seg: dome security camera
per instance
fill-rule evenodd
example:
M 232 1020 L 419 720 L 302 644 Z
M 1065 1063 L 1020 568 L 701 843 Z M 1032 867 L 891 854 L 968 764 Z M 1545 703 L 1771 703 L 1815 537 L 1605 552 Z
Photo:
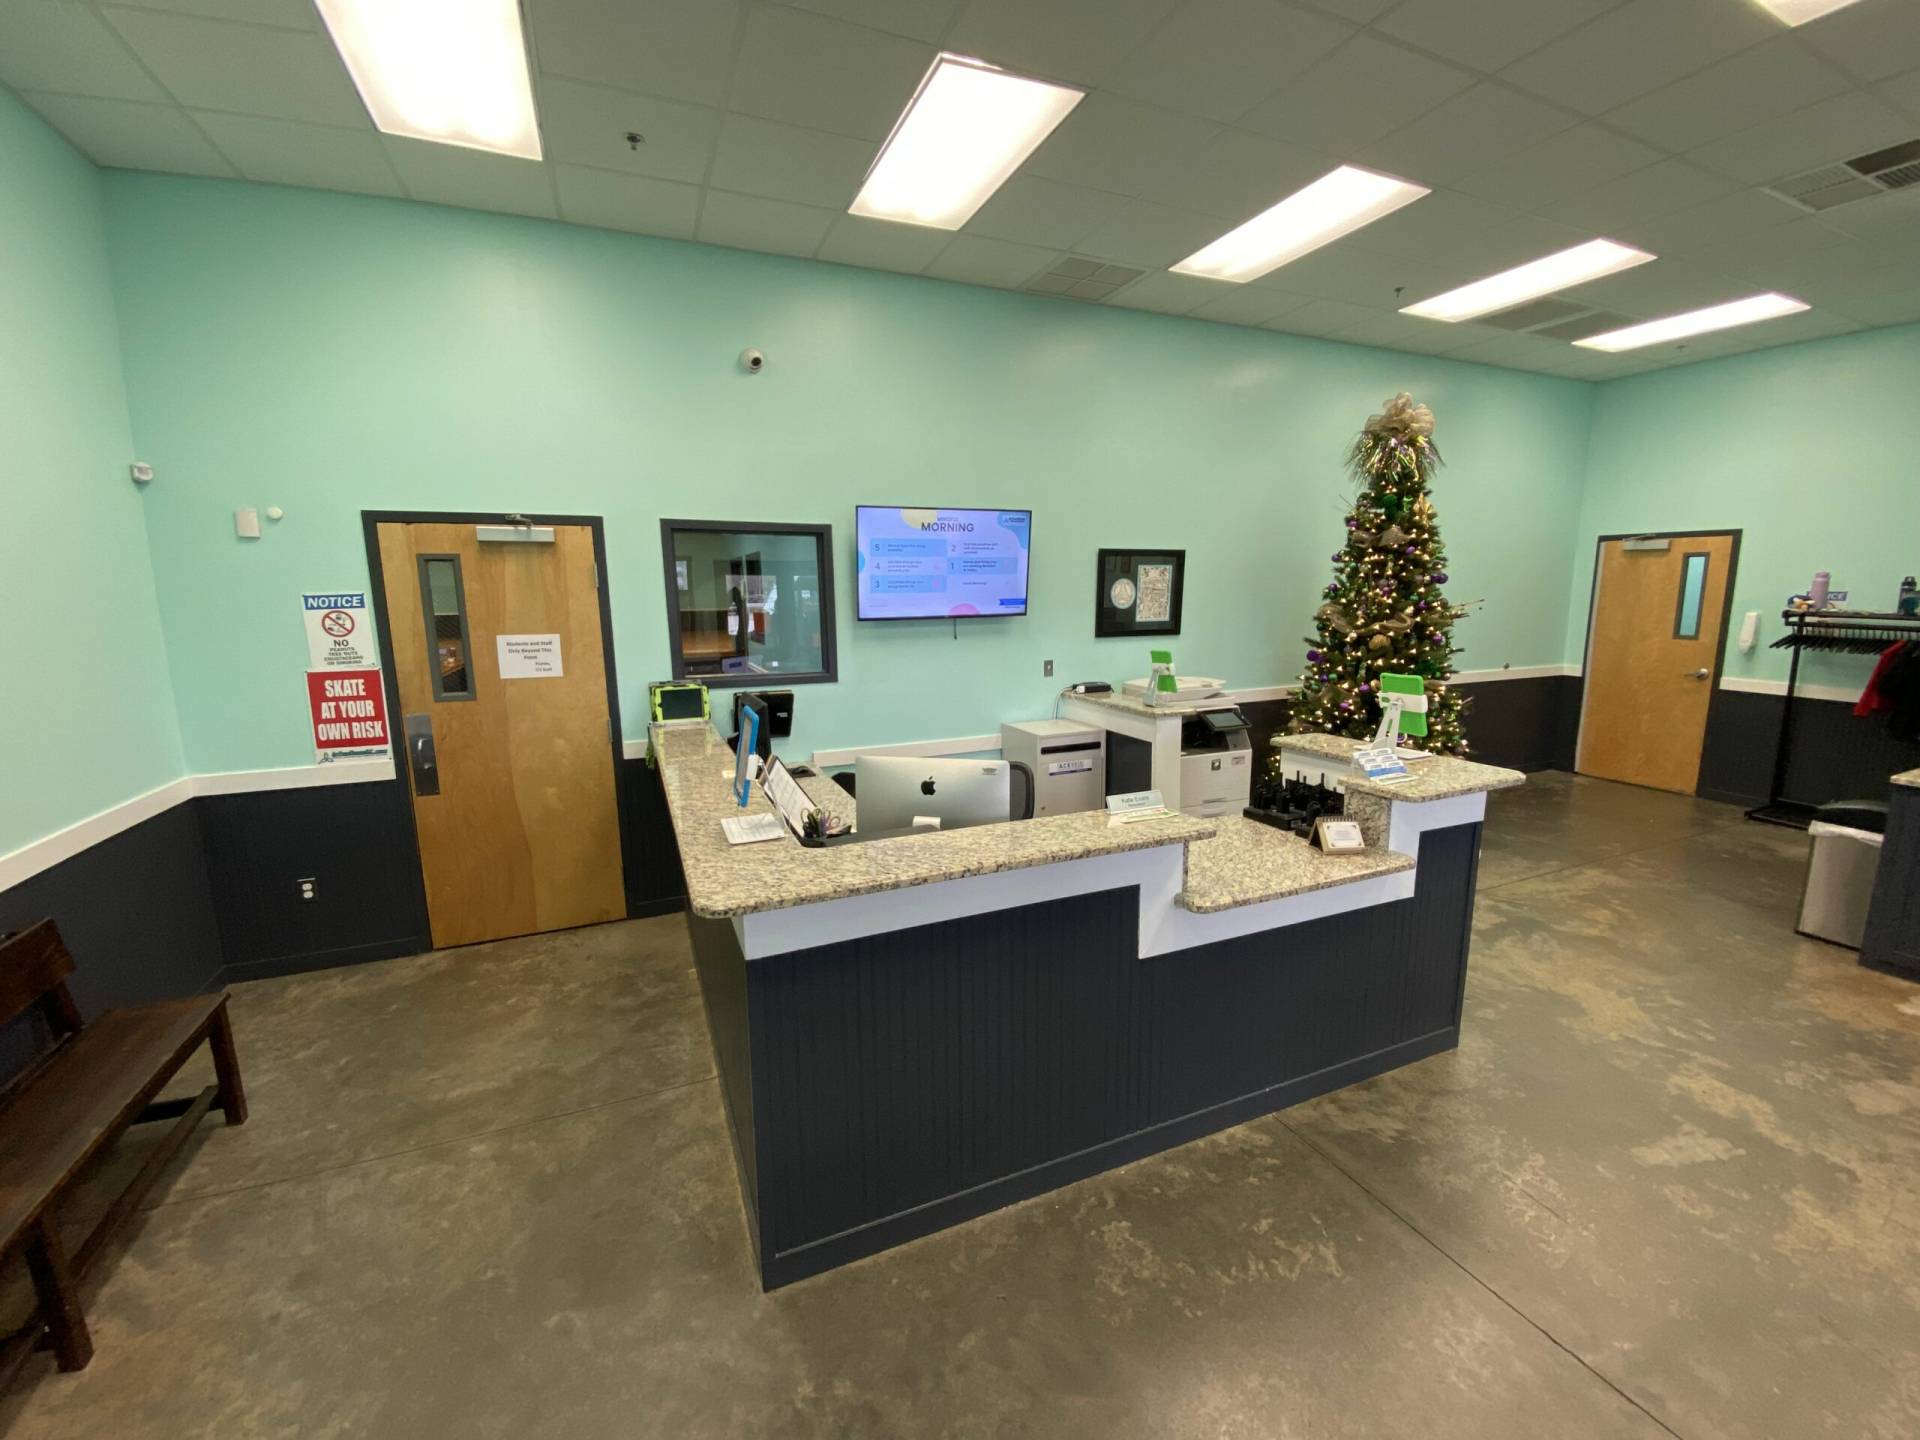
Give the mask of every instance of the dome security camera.
M 743 369 L 751 374 L 757 374 L 762 370 L 766 362 L 766 358 L 763 352 L 755 348 L 747 348 L 740 353 L 739 361 Z

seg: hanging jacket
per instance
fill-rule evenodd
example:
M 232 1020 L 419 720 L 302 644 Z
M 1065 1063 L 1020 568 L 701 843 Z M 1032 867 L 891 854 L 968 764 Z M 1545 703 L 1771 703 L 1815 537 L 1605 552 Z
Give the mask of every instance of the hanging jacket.
M 1888 732 L 1894 739 L 1907 742 L 1920 741 L 1920 643 L 1910 641 L 1900 647 L 1900 653 L 1888 665 L 1880 680 L 1879 695 L 1889 703 L 1890 712 Z
M 1888 671 L 1893 664 L 1908 647 L 1909 642 L 1900 642 L 1889 647 L 1880 655 L 1863 693 L 1854 708 L 1854 715 L 1864 718 L 1876 712 L 1892 708 L 1892 702 L 1882 694 L 1882 685 Z

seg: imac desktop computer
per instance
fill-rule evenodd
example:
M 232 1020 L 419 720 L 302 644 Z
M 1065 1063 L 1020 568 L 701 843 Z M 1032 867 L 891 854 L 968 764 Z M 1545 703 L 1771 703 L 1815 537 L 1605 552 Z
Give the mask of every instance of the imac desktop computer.
M 1004 761 L 859 756 L 855 761 L 859 832 L 870 836 L 880 832 L 909 831 L 920 817 L 936 818 L 943 831 L 1010 820 L 1009 765 Z

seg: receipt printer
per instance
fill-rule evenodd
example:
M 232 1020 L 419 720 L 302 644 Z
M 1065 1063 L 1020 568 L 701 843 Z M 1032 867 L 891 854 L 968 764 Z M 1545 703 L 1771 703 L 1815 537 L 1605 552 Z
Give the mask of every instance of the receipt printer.
M 1051 719 L 1002 725 L 1001 734 L 1002 758 L 1026 765 L 1034 778 L 1034 817 L 1103 809 L 1105 804 L 1106 784 L 1105 731 L 1073 722 Z
M 1202 710 L 1187 717 L 1181 726 L 1180 807 L 1183 813 L 1200 818 L 1239 813 L 1250 803 L 1253 766 L 1249 723 L 1236 707 Z

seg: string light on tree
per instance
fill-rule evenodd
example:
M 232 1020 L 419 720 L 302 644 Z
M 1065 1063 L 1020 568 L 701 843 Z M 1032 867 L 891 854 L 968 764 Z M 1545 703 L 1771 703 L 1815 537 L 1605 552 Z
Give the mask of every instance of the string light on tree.
M 1447 602 L 1441 589 L 1450 577 L 1428 489 L 1441 458 L 1433 442 L 1433 413 L 1402 392 L 1368 421 L 1351 452 L 1350 465 L 1360 490 L 1346 523 L 1347 542 L 1333 558 L 1334 578 L 1325 588 L 1293 704 L 1290 732 L 1371 737 L 1379 719 L 1378 682 L 1382 671 L 1419 675 L 1428 683 L 1427 750 L 1463 756 L 1470 750 L 1462 728 L 1467 702 L 1447 685 L 1453 674 L 1452 625 L 1467 612 Z

